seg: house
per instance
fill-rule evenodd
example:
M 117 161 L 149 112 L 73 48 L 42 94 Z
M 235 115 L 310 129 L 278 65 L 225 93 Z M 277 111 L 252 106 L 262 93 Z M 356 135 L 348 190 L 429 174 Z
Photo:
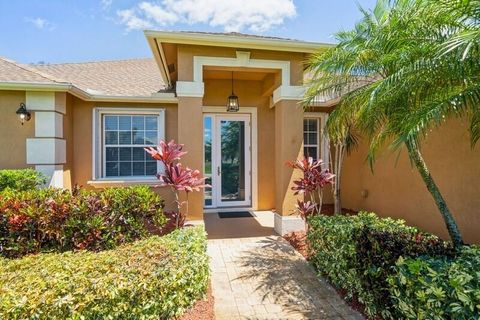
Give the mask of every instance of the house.
M 241 207 L 257 210 L 275 210 L 275 229 L 281 234 L 304 227 L 302 221 L 293 215 L 296 199 L 290 189 L 293 180 L 299 173 L 285 166 L 285 162 L 306 154 L 329 160 L 329 146 L 321 133 L 329 113 L 335 107 L 336 99 L 323 99 L 305 113 L 298 102 L 302 99 L 305 61 L 312 53 L 330 47 L 326 44 L 231 33 L 144 31 L 154 59 L 143 59 L 78 63 L 24 65 L 0 58 L 0 168 L 16 168 L 33 167 L 47 175 L 51 186 L 70 189 L 75 183 L 88 188 L 145 184 L 156 186 L 154 174 L 162 168 L 145 154 L 143 147 L 155 146 L 160 139 L 173 139 L 185 145 L 188 152 L 182 162 L 190 167 L 202 169 L 213 189 L 194 194 L 190 197 L 190 212 L 200 218 L 203 211 L 237 210 Z M 380 214 L 405 219 L 410 223 L 445 237 L 447 233 L 435 205 L 416 171 L 411 167 L 404 151 L 399 154 L 386 152 L 380 158 L 373 173 L 365 160 L 367 145 L 363 142 L 345 161 L 342 183 L 343 206 L 348 208 L 372 210 Z M 424 145 L 424 153 L 432 172 L 454 213 L 467 243 L 480 241 L 480 196 L 480 150 L 470 148 L 466 121 L 448 120 L 446 124 L 433 132 Z M 31 115 L 30 121 L 19 122 L 16 111 L 22 103 Z M 158 189 L 168 204 L 173 196 L 168 190 Z M 227 112 L 227 100 L 231 96 L 230 108 L 240 107 L 236 112 Z

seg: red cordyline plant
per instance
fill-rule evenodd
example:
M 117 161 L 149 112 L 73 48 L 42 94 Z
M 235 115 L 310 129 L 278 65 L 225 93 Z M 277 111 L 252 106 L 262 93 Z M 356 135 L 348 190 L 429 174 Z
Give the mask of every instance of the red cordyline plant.
M 177 205 L 178 213 L 175 217 L 176 222 L 175 223 L 177 228 L 180 227 L 180 222 L 185 220 L 185 218 L 188 214 L 188 196 L 190 192 L 199 191 L 203 188 L 210 186 L 205 183 L 205 178 L 201 176 L 200 171 L 191 169 L 187 167 L 183 167 L 181 163 L 178 162 L 187 152 L 183 150 L 184 145 L 175 143 L 173 139 L 170 142 L 161 141 L 156 148 L 150 147 L 145 149 L 152 157 L 154 159 L 161 162 L 164 168 L 163 172 L 157 174 L 161 187 L 170 187 L 173 191 L 175 195 L 175 204 Z M 186 194 L 186 202 L 179 202 L 179 191 L 184 191 Z M 181 212 L 181 208 L 184 203 L 186 206 L 186 211 L 184 216 Z
M 308 216 L 315 214 L 320 214 L 322 206 L 323 194 L 323 188 L 327 185 L 333 183 L 334 175 L 330 173 L 328 169 L 322 169 L 323 162 L 321 159 L 314 161 L 312 157 L 305 157 L 302 159 L 298 159 L 294 161 L 287 162 L 287 165 L 292 168 L 302 171 L 304 177 L 293 181 L 294 185 L 291 189 L 293 190 L 295 195 L 302 194 L 306 195 L 310 201 L 302 201 L 298 200 L 296 205 L 297 211 L 302 218 L 307 221 Z

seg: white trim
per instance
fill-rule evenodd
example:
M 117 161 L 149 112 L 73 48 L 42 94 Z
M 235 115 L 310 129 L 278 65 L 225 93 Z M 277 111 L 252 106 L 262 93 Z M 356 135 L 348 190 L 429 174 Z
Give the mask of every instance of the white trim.
M 120 179 L 108 179 L 102 178 L 88 181 L 87 184 L 92 186 L 96 188 L 115 187 L 122 187 L 138 185 L 147 185 L 155 187 L 159 185 L 159 181 L 155 177 L 151 178 L 147 178 L 141 179 L 132 177 L 132 180 L 127 177 Z
M 119 184 L 123 181 L 140 183 L 144 184 L 153 181 L 158 181 L 153 177 L 112 177 L 106 178 L 105 175 L 104 147 L 102 139 L 102 117 L 106 114 L 155 115 L 158 115 L 158 142 L 165 139 L 165 108 L 137 108 L 131 107 L 127 108 L 93 107 L 92 130 L 92 180 L 87 183 L 95 186 L 95 184 L 100 185 L 102 184 L 115 183 Z M 160 165 L 157 163 L 157 171 L 160 171 Z
M 212 183 L 216 189 L 211 191 L 214 199 L 213 204 L 219 207 L 231 207 L 250 206 L 252 205 L 251 192 L 252 185 L 251 164 L 252 159 L 251 144 L 251 114 L 232 114 L 222 113 L 220 114 L 212 114 L 214 131 L 213 129 L 212 140 L 216 145 L 212 146 L 212 150 L 217 150 L 217 154 L 212 154 L 213 161 L 212 166 Z M 220 125 L 222 120 L 241 121 L 245 123 L 245 151 L 249 157 L 245 162 L 244 166 L 245 174 L 245 191 L 244 200 L 238 201 L 229 201 L 231 202 L 222 201 L 221 195 L 222 185 L 221 177 L 216 174 L 214 168 L 218 168 L 221 164 L 221 129 Z
M 42 173 L 49 178 L 49 179 L 45 185 L 46 187 L 63 188 L 64 186 L 64 171 L 63 173 L 64 166 L 62 165 L 35 165 L 35 170 Z
M 307 144 L 304 137 L 303 145 L 304 143 L 304 149 L 307 148 L 316 148 L 316 152 L 315 157 L 317 159 L 321 159 L 322 155 L 322 151 L 321 148 L 323 144 L 321 143 L 322 141 L 321 136 L 322 138 L 322 134 L 321 125 L 322 119 L 317 117 L 312 117 L 304 116 L 304 123 L 303 134 L 308 133 L 306 134 L 316 133 L 316 143 L 314 144 Z M 316 126 L 315 131 L 305 130 L 305 120 L 314 120 L 316 124 Z
M 301 86 L 295 86 L 283 85 L 282 83 L 282 85 L 275 89 L 273 93 L 273 105 L 282 100 L 302 100 L 305 92 L 305 87 Z
M 330 141 L 328 137 L 328 135 L 325 130 L 326 123 L 328 119 L 329 115 L 328 113 L 324 112 L 305 112 L 304 114 L 304 118 L 315 118 L 320 119 L 321 126 L 320 131 L 321 129 L 321 139 L 319 140 L 321 143 L 321 147 L 320 149 L 321 153 L 319 157 L 323 160 L 325 168 L 329 168 L 330 150 Z
M 270 69 L 277 69 L 282 71 L 281 77 L 282 85 L 290 86 L 290 61 L 258 59 L 250 59 L 250 52 L 236 51 L 236 57 L 232 58 L 207 56 L 193 56 L 193 82 L 203 82 L 203 70 L 205 66 L 235 67 Z
M 274 213 L 274 229 L 278 234 L 282 236 L 291 232 L 298 231 L 305 231 L 305 221 L 298 216 L 284 216 L 277 214 L 279 213 Z
M 180 97 L 203 97 L 204 93 L 204 83 L 202 82 L 180 81 L 176 81 L 176 88 L 177 96 Z
M 67 92 L 85 101 L 94 102 L 126 102 L 149 103 L 179 103 L 174 93 L 165 92 L 153 93 L 149 96 L 130 96 L 108 95 L 92 95 L 68 83 L 52 83 L 30 82 L 26 82 L 0 81 L 0 90 L 16 90 L 38 92 Z M 28 103 L 26 108 L 29 108 Z
M 251 203 L 253 210 L 258 210 L 258 128 L 257 124 L 258 124 L 257 107 L 241 107 L 238 113 L 241 114 L 250 114 L 251 116 L 251 180 L 251 189 L 252 203 Z M 202 106 L 202 112 L 205 114 L 232 114 L 227 112 L 225 106 Z M 212 175 L 213 173 L 213 165 L 212 167 Z
M 28 138 L 26 141 L 27 150 L 26 159 L 27 164 L 43 165 L 47 165 L 62 164 L 66 163 L 66 142 L 64 139 L 52 138 Z
M 333 44 L 319 43 L 294 40 L 263 37 L 259 37 L 244 35 L 239 36 L 222 34 L 207 33 L 183 32 L 167 31 L 145 30 L 144 34 L 148 39 L 153 38 L 158 40 L 159 44 L 164 43 L 189 44 L 196 45 L 228 47 L 251 49 L 257 49 L 281 51 L 309 53 L 314 53 L 321 49 L 326 49 L 334 46 Z
M 35 137 L 48 137 L 63 138 L 63 115 L 57 112 L 51 111 L 37 111 L 35 114 Z
M 281 84 L 278 88 L 274 90 L 273 97 L 273 105 L 282 100 L 301 100 L 305 91 L 304 86 L 291 86 L 290 72 L 291 68 L 290 61 L 258 59 L 250 59 L 250 52 L 240 51 L 236 51 L 236 58 L 205 56 L 193 56 L 193 81 L 177 81 L 177 95 L 185 97 L 204 97 L 204 92 L 203 71 L 205 66 L 255 68 L 281 70 Z

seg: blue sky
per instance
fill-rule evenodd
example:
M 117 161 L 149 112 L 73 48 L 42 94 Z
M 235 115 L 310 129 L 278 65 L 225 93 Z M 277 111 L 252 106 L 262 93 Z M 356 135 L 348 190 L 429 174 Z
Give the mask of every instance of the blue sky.
M 216 32 L 233 31 L 257 34 L 269 35 L 321 42 L 334 42 L 332 35 L 338 30 L 351 28 L 360 17 L 358 4 L 367 9 L 373 9 L 375 0 L 175 0 L 85 0 L 81 1 L 65 0 L 0 0 L 0 55 L 24 63 L 36 63 L 42 61 L 48 63 L 73 62 L 149 57 L 151 54 L 141 29 L 212 31 Z

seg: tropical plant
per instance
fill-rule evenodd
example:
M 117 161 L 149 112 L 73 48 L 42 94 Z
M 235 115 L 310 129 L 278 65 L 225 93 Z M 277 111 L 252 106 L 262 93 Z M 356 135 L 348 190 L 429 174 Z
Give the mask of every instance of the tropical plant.
M 147 224 L 163 231 L 166 219 L 163 213 L 163 202 L 159 195 L 146 186 L 137 186 L 124 188 L 107 188 L 100 191 L 94 191 L 75 188 L 73 191 L 52 188 L 19 192 L 6 190 L 0 194 L 0 256 L 11 258 L 16 258 L 28 254 L 50 251 L 59 252 L 75 250 L 90 250 L 95 251 L 114 248 L 121 244 L 132 242 L 150 235 Z
M 334 151 L 330 153 L 330 169 L 334 177 L 332 192 L 334 203 L 334 214 L 342 214 L 341 189 L 341 185 L 342 169 L 345 156 L 349 154 L 358 144 L 358 137 L 355 135 L 353 125 L 350 123 L 335 123 L 337 124 L 328 125 L 326 133 Z
M 425 256 L 441 258 L 453 256 L 453 246 L 433 235 L 420 232 L 416 228 L 405 225 L 405 221 L 388 218 L 380 218 L 373 213 L 360 212 L 357 216 L 339 215 L 330 216 L 318 215 L 309 219 L 310 229 L 307 235 L 307 240 L 311 263 L 321 275 L 325 276 L 334 285 L 344 290 L 347 299 L 355 298 L 364 305 L 364 311 L 371 319 L 376 319 L 378 315 L 383 319 L 404 319 L 394 311 L 398 308 L 397 299 L 389 291 L 388 277 L 395 274 L 394 266 L 400 257 L 415 259 L 420 256 Z M 408 299 L 402 294 L 398 294 L 398 298 L 406 300 L 410 303 L 415 301 L 416 293 L 413 287 L 409 287 L 411 295 Z M 446 281 L 444 285 L 454 291 L 455 287 Z M 423 286 L 428 286 L 429 281 L 422 281 Z M 406 281 L 415 281 L 412 277 Z
M 297 201 L 297 212 L 306 222 L 309 215 L 315 214 L 320 214 L 321 212 L 323 200 L 323 189 L 326 185 L 331 184 L 334 178 L 334 175 L 330 173 L 328 169 L 322 169 L 323 162 L 321 159 L 315 160 L 311 157 L 305 157 L 302 159 L 298 159 L 294 161 L 287 162 L 288 166 L 294 169 L 300 170 L 303 174 L 301 178 L 293 181 L 294 185 L 290 188 L 294 191 L 294 195 L 304 194 L 308 197 L 309 201 L 305 202 L 301 201 Z
M 161 172 L 157 173 L 157 178 L 159 179 L 161 187 L 170 187 L 175 195 L 175 203 L 179 214 L 175 215 L 176 222 L 176 227 L 179 228 L 188 214 L 188 196 L 190 192 L 198 191 L 210 186 L 204 183 L 206 178 L 202 177 L 199 170 L 194 170 L 187 167 L 183 167 L 181 163 L 178 162 L 187 152 L 183 150 L 184 145 L 175 143 L 172 139 L 169 143 L 161 140 L 157 148 L 149 147 L 144 149 L 152 156 L 152 158 L 162 163 L 164 170 Z M 179 199 L 179 191 L 184 191 L 186 194 L 186 201 L 182 202 Z M 184 215 L 181 209 L 184 203 L 187 207 Z
M 26 191 L 35 189 L 40 187 L 45 184 L 47 180 L 45 175 L 39 172 L 32 169 L 18 169 L 16 170 L 0 170 L 0 193 L 4 190 L 21 191 Z
M 478 39 L 469 28 L 478 30 L 478 15 L 479 1 L 439 1 L 399 0 L 395 1 L 379 0 L 371 13 L 362 9 L 363 17 L 355 26 L 353 30 L 337 33 L 338 45 L 326 51 L 313 55 L 310 61 L 309 71 L 313 76 L 306 93 L 304 103 L 308 106 L 319 94 L 340 97 L 339 106 L 331 113 L 327 125 L 329 131 L 347 124 L 351 124 L 370 139 L 369 161 L 372 167 L 378 152 L 387 142 L 395 150 L 405 147 L 411 160 L 424 182 L 443 218 L 451 239 L 457 248 L 464 243 L 456 221 L 430 172 L 421 152 L 422 140 L 433 126 L 442 124 L 449 115 L 463 116 L 470 109 L 472 140 L 473 144 L 480 136 L 480 99 L 478 43 L 472 39 Z M 458 59 L 460 49 L 464 59 Z M 470 10 L 465 9 L 470 2 Z
M 202 227 L 183 228 L 161 237 L 153 236 L 109 250 L 100 252 L 88 251 L 31 255 L 18 259 L 0 259 L 0 319 L 49 320 L 80 319 L 88 320 L 109 319 L 177 319 L 198 300 L 205 295 L 209 281 L 209 261 L 206 249 L 207 244 L 205 232 Z

